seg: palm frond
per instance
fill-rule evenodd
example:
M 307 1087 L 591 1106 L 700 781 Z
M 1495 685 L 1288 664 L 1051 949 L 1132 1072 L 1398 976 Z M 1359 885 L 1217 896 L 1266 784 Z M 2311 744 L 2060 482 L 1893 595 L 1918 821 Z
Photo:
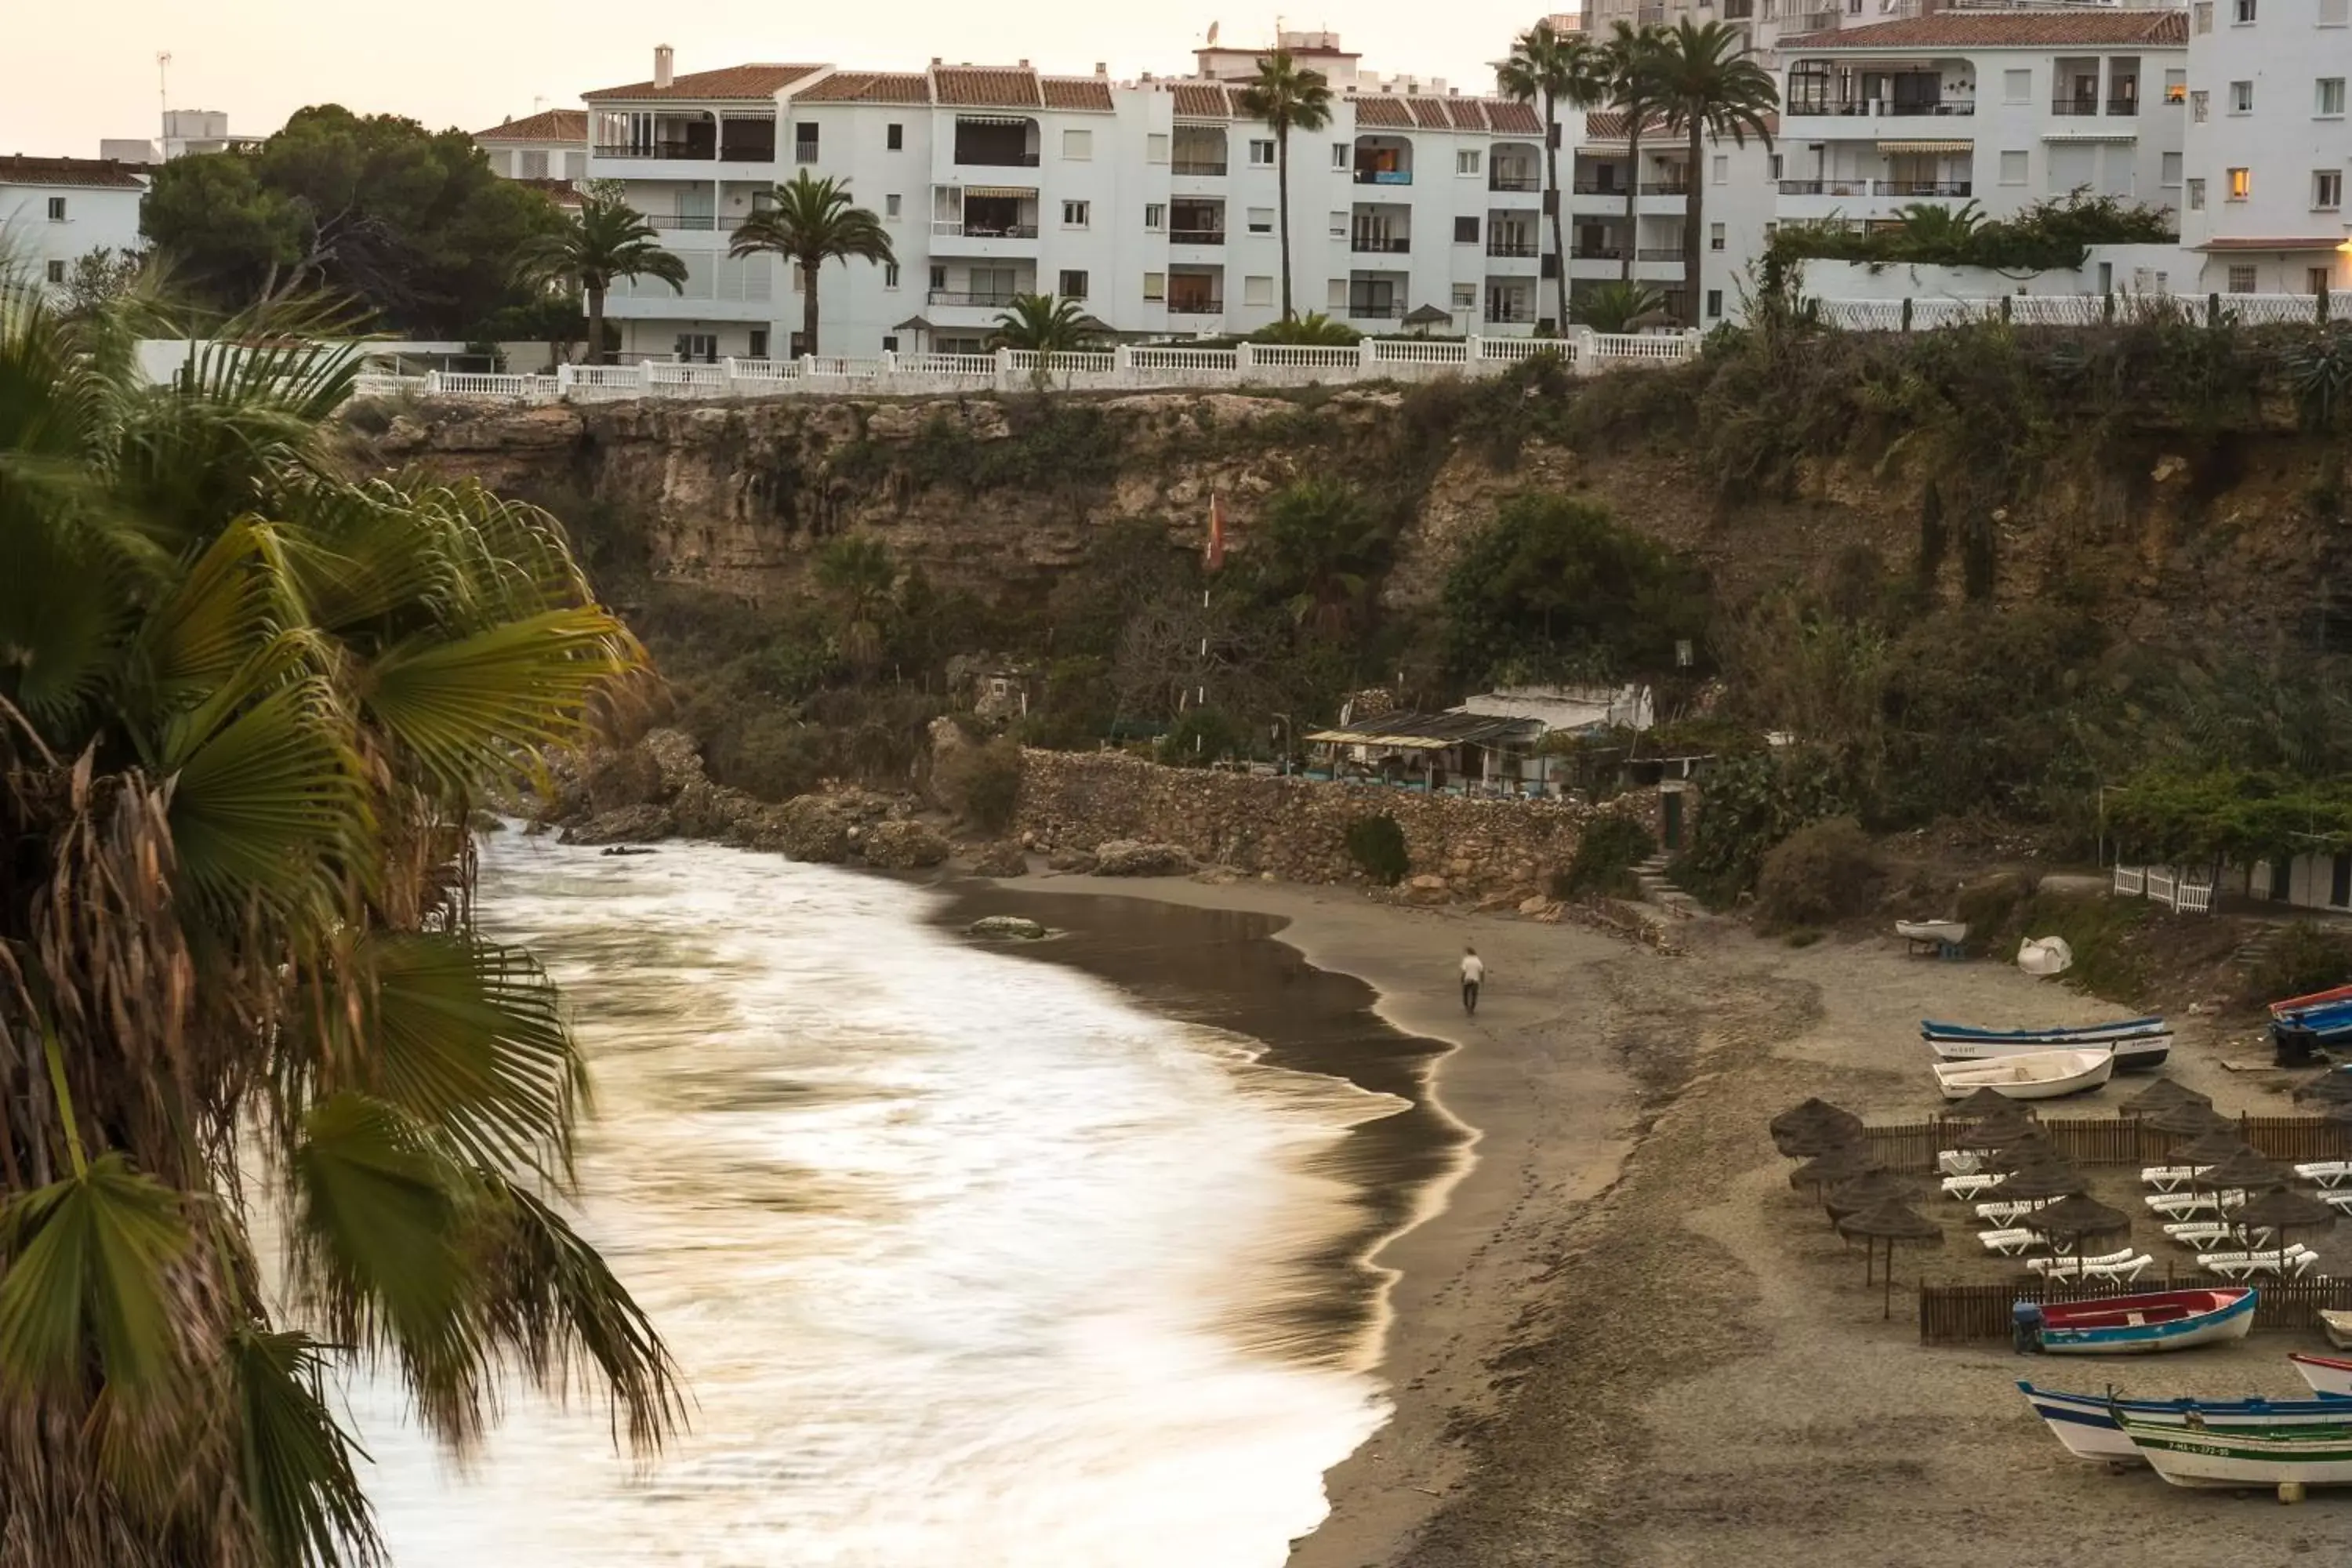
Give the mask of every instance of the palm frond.
M 322 1397 L 325 1358 L 318 1342 L 300 1331 L 272 1332 L 257 1323 L 235 1331 L 225 1351 L 227 1384 L 234 1405 L 243 1502 L 271 1563 L 288 1568 L 345 1568 L 387 1560 L 352 1460 L 369 1457 L 336 1419 Z
M 366 711 L 447 787 L 461 791 L 520 761 L 524 753 L 569 742 L 580 734 L 593 699 L 636 661 L 625 628 L 601 609 L 553 610 L 451 641 L 415 640 L 385 652 L 368 670 Z
M 92 1350 L 111 1397 L 129 1403 L 156 1394 L 167 1381 L 177 1357 L 169 1269 L 188 1248 L 191 1237 L 176 1194 L 131 1168 L 121 1152 L 110 1152 L 90 1162 L 87 1169 L 47 1186 L 16 1194 L 0 1211 L 0 1257 L 6 1260 L 0 1280 L 0 1380 L 20 1391 L 56 1395 L 76 1394 L 89 1375 Z
M 309 1111 L 289 1164 L 295 1203 L 293 1251 L 304 1285 L 341 1337 L 360 1344 L 446 1360 L 453 1341 L 462 1337 L 467 1267 L 462 1246 L 462 1176 L 408 1116 L 385 1101 L 350 1092 L 325 1098 Z

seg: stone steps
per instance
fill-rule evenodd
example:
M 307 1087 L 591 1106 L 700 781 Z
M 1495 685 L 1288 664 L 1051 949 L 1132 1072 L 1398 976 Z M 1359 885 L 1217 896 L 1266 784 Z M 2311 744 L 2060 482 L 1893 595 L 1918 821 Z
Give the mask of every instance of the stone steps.
M 1661 853 L 1651 856 L 1634 868 L 1635 878 L 1643 901 L 1677 919 L 1690 919 L 1701 912 L 1697 900 L 1675 887 L 1667 873 L 1670 858 Z

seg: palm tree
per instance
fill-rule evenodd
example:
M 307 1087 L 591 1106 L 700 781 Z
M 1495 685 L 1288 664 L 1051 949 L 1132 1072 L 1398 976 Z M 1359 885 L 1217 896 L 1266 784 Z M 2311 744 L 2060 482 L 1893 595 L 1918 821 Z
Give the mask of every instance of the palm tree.
M 1565 195 L 1558 179 L 1559 111 L 1562 100 L 1577 110 L 1605 98 L 1611 84 L 1602 51 L 1580 33 L 1557 34 L 1547 21 L 1540 21 L 1517 39 L 1511 55 L 1497 72 L 1498 84 L 1505 94 L 1522 103 L 1541 100 L 1544 128 L 1546 185 L 1551 195 L 1551 229 L 1558 267 L 1558 321 L 1564 331 L 1569 320 L 1568 251 L 1564 238 Z
M 1391 552 L 1391 537 L 1355 489 L 1341 483 L 1312 478 L 1296 482 L 1271 499 L 1264 515 L 1261 570 L 1270 590 L 1282 596 L 1295 621 L 1330 635 L 1344 633 L 1363 607 L 1372 581 L 1387 565 Z
M 1577 321 L 1601 333 L 1614 334 L 1633 331 L 1637 320 L 1663 309 L 1663 296 L 1650 285 L 1639 282 L 1608 282 L 1598 284 L 1580 294 L 1575 301 Z
M 553 519 L 467 483 L 339 477 L 323 426 L 353 383 L 352 355 L 314 346 L 321 321 L 281 307 L 236 318 L 173 384 L 143 382 L 131 346 L 155 331 L 145 300 L 114 301 L 66 323 L 28 286 L 0 281 L 0 819 L 10 850 L 0 868 L 0 1556 L 41 1564 L 327 1565 L 382 1559 L 353 1440 L 324 1387 L 330 1351 L 401 1375 L 423 1423 L 456 1449 L 479 1440 L 509 1377 L 604 1395 L 638 1448 L 656 1444 L 680 1414 L 672 1364 L 644 1313 L 551 1204 L 565 1192 L 583 1068 L 544 970 L 475 928 L 471 815 L 583 732 L 596 704 L 642 662 L 624 627 L 594 603 Z M 283 1304 L 252 1225 L 261 1210 L 283 1225 Z
M 1602 69 L 1609 102 L 1625 119 L 1629 170 L 1625 203 L 1625 237 L 1621 258 L 1621 281 L 1631 284 L 1638 247 L 1638 197 L 1641 182 L 1640 144 L 1644 123 L 1659 105 L 1654 67 L 1664 38 L 1664 29 L 1652 25 L 1639 27 L 1622 20 L 1613 24 L 1612 37 L 1602 47 Z
M 830 177 L 815 180 L 803 169 L 788 184 L 772 188 L 772 205 L 755 213 L 736 230 L 730 250 L 731 258 L 773 252 L 800 268 L 803 298 L 803 354 L 818 353 L 818 283 L 821 266 L 828 259 L 861 258 L 877 264 L 896 265 L 895 252 L 880 221 L 872 211 L 853 205 L 847 187 Z
M 1949 265 L 1966 264 L 1969 246 L 1978 238 L 1985 221 L 1979 203 L 1970 199 L 1956 209 L 1940 204 L 1916 202 L 1905 205 L 1896 215 L 1902 226 L 1896 239 L 1903 253 L 1916 258 Z
M 518 270 L 527 281 L 539 286 L 562 285 L 580 289 L 586 300 L 590 364 L 604 363 L 604 321 L 606 293 L 614 280 L 652 277 L 666 282 L 681 294 L 688 274 L 682 258 L 662 247 L 646 218 L 617 197 L 591 193 L 583 197 L 580 211 L 554 231 L 532 238 L 519 258 Z
M 1313 132 L 1329 122 L 1331 95 L 1326 78 L 1318 71 L 1300 68 L 1287 48 L 1278 48 L 1258 60 L 1258 75 L 1242 89 L 1239 100 L 1244 112 L 1268 124 L 1276 144 L 1282 319 L 1288 321 L 1294 317 L 1288 184 L 1288 134 L 1294 128 Z
M 869 672 L 880 659 L 883 625 L 890 608 L 897 567 L 886 543 L 869 535 L 852 532 L 831 541 L 818 553 L 813 573 L 816 582 L 834 600 L 840 623 L 840 646 L 844 655 L 860 673 Z
M 994 342 L 1001 347 L 1045 354 L 1080 351 L 1098 341 L 1097 325 L 1074 300 L 1037 294 L 1014 294 L 1009 309 L 997 317 Z
M 1361 342 L 1363 334 L 1344 322 L 1333 319 L 1324 312 L 1310 311 L 1294 319 L 1270 324 L 1249 335 L 1252 342 L 1272 344 L 1301 346 L 1352 346 Z
M 1685 132 L 1688 142 L 1683 253 L 1685 325 L 1696 325 L 1701 318 L 1705 177 L 1702 163 L 1706 139 L 1730 140 L 1742 148 L 1749 132 L 1759 136 L 1769 151 L 1772 139 L 1767 120 L 1780 101 L 1771 75 L 1757 63 L 1742 32 L 1724 22 L 1695 24 L 1685 16 L 1665 36 L 1654 62 L 1658 106 L 1668 129 Z

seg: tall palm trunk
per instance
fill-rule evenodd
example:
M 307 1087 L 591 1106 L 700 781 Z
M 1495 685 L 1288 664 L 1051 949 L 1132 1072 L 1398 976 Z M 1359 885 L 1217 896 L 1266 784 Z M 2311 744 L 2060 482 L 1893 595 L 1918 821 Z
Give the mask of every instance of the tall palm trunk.
M 1545 97 L 1545 140 L 1546 180 L 1550 195 L 1550 218 L 1555 258 L 1558 309 L 1557 330 L 1564 335 L 1569 327 L 1569 252 L 1564 238 L 1564 212 L 1568 194 L 1559 185 L 1557 155 L 1559 135 L 1556 100 L 1548 92 Z
M 604 364 L 604 327 L 606 289 L 601 282 L 590 282 L 585 289 L 587 301 L 588 362 L 592 366 Z
M 1638 250 L 1638 200 L 1641 184 L 1639 110 L 1628 116 L 1629 175 L 1626 205 L 1626 232 L 1621 263 L 1621 281 L 1630 285 L 1633 277 L 1633 268 Z
M 1288 196 L 1288 125 L 1275 127 L 1277 142 L 1278 224 L 1281 273 L 1282 320 L 1286 322 L 1294 319 L 1292 282 L 1290 218 Z
M 1684 325 L 1690 328 L 1700 325 L 1704 297 L 1700 267 L 1703 255 L 1704 183 L 1702 170 L 1704 121 L 1694 113 L 1689 129 L 1685 201 L 1685 223 L 1682 247 L 1684 268 Z
M 818 353 L 819 301 L 817 293 L 820 259 L 814 263 L 804 260 L 801 261 L 803 296 L 803 355 L 813 357 Z

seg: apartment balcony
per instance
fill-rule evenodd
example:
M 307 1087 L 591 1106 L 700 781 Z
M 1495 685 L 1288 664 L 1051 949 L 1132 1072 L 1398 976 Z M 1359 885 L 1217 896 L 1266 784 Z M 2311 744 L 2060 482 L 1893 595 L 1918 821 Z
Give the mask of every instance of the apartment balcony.
M 1011 224 L 991 226 L 950 220 L 940 220 L 931 225 L 933 239 L 1000 240 L 1035 240 L 1040 233 L 1035 224 Z
M 1897 198 L 1963 198 L 1972 195 L 1972 181 L 1905 181 L 1881 180 L 1872 182 L 1873 195 Z
M 1410 250 L 1410 237 L 1399 237 L 1359 234 L 1351 237 L 1349 247 L 1352 252 L 1362 254 L 1407 254 Z
M 1859 99 L 1855 100 L 1802 100 L 1786 106 L 1784 112 L 1792 117 L 1815 116 L 1832 118 L 1893 118 L 1973 116 L 1976 107 L 1972 100 L 1891 100 L 1885 99 Z
M 1360 185 L 1409 185 L 1412 184 L 1412 172 L 1409 169 L 1375 169 L 1359 168 L 1354 171 L 1354 183 Z
M 657 231 L 677 232 L 715 232 L 719 226 L 719 219 L 713 214 L 647 213 L 646 221 Z
M 1174 175 L 1192 177 L 1224 177 L 1228 172 L 1228 163 L 1223 156 L 1213 160 L 1205 159 L 1178 157 L 1172 160 L 1171 172 Z
M 1221 316 L 1225 308 L 1221 297 L 1202 296 L 1171 297 L 1166 302 L 1167 313 L 1172 317 L 1209 317 Z
M 1198 245 L 1223 246 L 1226 239 L 1225 230 L 1220 228 L 1192 228 L 1179 227 L 1169 230 L 1169 240 L 1171 245 Z
M 1004 289 L 968 290 L 933 289 L 927 292 L 927 304 L 933 307 L 1005 310 L 1010 308 L 1017 295 L 1017 290 Z
M 1539 192 L 1541 187 L 1540 176 L 1532 174 L 1519 175 L 1492 174 L 1488 180 L 1489 192 L 1535 194 Z
M 1872 194 L 1872 181 L 1865 179 L 1784 179 L 1779 183 L 1779 195 L 1789 197 L 1810 196 L 1847 197 L 1866 197 Z
M 1351 299 L 1346 309 L 1347 317 L 1353 320 L 1383 321 L 1401 320 L 1404 312 L 1404 307 L 1401 300 L 1393 299 L 1385 300 Z
M 1625 251 L 1622 245 L 1576 245 L 1571 247 L 1570 257 L 1572 260 L 1595 260 L 1620 261 L 1624 258 Z
M 2138 101 L 2136 96 L 2126 98 L 2112 98 L 2107 100 L 2105 111 L 2108 116 L 2136 116 L 2138 111 Z
M 2052 102 L 2051 111 L 2053 116 L 2065 117 L 2095 117 L 2101 113 L 2101 101 L 2095 95 L 2088 96 L 2074 95 L 2054 99 Z
M 1689 191 L 1689 183 L 1685 180 L 1670 180 L 1666 181 L 1643 181 L 1640 187 L 1640 195 L 1658 195 L 1686 196 Z
M 1637 248 L 1635 259 L 1640 262 L 1679 262 L 1683 258 L 1683 249 L 1679 245 L 1671 247 L 1641 247 Z
M 1537 311 L 1532 305 L 1497 307 L 1490 305 L 1483 316 L 1484 322 L 1490 325 L 1532 325 L 1537 318 Z
M 1486 247 L 1486 254 L 1492 258 L 1533 258 L 1538 255 L 1539 247 L 1537 242 L 1530 240 L 1496 239 L 1490 238 Z

